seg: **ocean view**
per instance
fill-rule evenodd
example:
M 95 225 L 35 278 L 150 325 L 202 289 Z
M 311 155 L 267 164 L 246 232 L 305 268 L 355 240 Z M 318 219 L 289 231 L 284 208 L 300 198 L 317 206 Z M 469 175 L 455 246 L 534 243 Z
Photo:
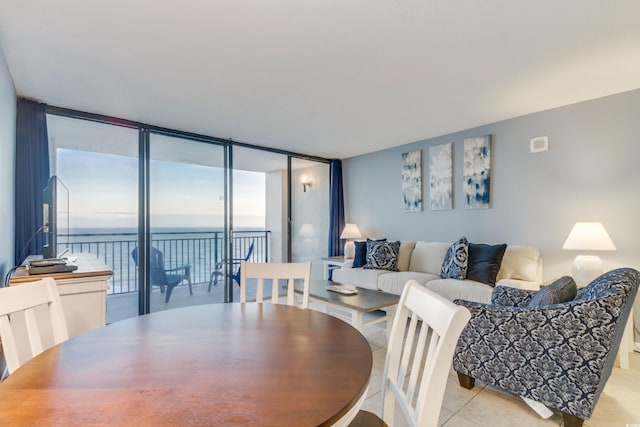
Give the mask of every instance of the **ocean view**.
M 70 253 L 91 253 L 107 265 L 114 272 L 110 281 L 109 295 L 138 291 L 137 267 L 130 253 L 138 246 L 137 228 L 73 228 L 68 235 L 59 235 L 57 244 L 58 254 L 67 248 Z M 206 230 L 201 228 L 176 227 L 174 228 L 159 228 L 152 230 L 152 246 L 164 253 L 164 268 L 169 269 L 187 265 L 191 266 L 192 283 L 208 282 L 215 265 L 223 258 L 224 233 L 222 228 Z M 235 229 L 233 239 L 234 253 L 231 258 L 239 258 L 245 256 L 251 243 L 255 243 L 251 261 L 268 261 L 268 248 L 269 230 L 251 229 Z

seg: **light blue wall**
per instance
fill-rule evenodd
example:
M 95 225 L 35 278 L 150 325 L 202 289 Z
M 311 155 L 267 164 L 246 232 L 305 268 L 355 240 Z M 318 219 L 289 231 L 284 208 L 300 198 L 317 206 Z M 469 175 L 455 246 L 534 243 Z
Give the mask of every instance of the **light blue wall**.
M 617 251 L 599 253 L 607 269 L 623 265 L 640 268 L 640 101 L 640 89 L 621 94 L 520 117 L 345 160 L 344 166 L 346 221 L 357 223 L 364 235 L 406 240 L 452 241 L 464 235 L 473 242 L 520 244 L 538 247 L 544 256 L 544 275 L 547 280 L 571 272 L 572 261 L 577 253 L 560 249 L 575 221 L 602 221 L 617 247 Z M 464 138 L 492 134 L 492 169 L 491 208 L 486 210 L 467 210 L 463 208 L 463 197 L 461 189 Z M 430 146 L 453 141 L 454 173 L 454 209 L 449 211 L 430 211 L 428 203 L 428 150 Z M 419 213 L 403 213 L 401 201 L 401 153 L 421 148 L 423 159 L 423 210 Z M 544 135 L 549 136 L 549 150 L 541 153 L 529 153 L 529 139 Z
M 4 279 L 5 274 L 13 265 L 14 229 L 14 180 L 15 146 L 16 100 L 16 95 L 13 83 L 4 55 L 0 45 L 0 278 Z

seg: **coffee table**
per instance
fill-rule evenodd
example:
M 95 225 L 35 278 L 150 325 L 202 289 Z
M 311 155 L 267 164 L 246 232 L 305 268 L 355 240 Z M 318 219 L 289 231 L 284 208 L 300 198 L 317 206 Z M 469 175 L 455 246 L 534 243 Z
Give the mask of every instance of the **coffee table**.
M 351 324 L 361 332 L 367 327 L 386 321 L 386 334 L 388 339 L 396 309 L 400 296 L 370 289 L 357 287 L 358 293 L 353 295 L 347 295 L 331 291 L 325 289 L 327 285 L 340 285 L 336 283 L 328 280 L 312 280 L 310 283 L 310 302 L 314 302 L 324 306 L 324 311 L 327 312 L 328 308 L 333 308 L 341 311 L 348 312 L 351 316 Z M 364 321 L 364 314 L 379 310 L 385 309 L 386 315 L 368 321 Z M 295 284 L 295 291 L 302 294 L 303 284 Z

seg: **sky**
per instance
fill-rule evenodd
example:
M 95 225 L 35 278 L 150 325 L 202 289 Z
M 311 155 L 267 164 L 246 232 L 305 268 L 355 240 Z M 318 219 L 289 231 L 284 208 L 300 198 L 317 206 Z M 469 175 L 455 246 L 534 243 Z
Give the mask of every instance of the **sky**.
M 93 228 L 100 227 L 135 228 L 137 224 L 138 198 L 138 159 L 134 157 L 58 148 L 57 153 L 57 175 L 69 190 L 69 200 L 70 228 Z M 223 227 L 224 193 L 222 168 L 187 163 L 152 160 L 150 171 L 151 219 L 151 227 L 202 228 Z M 265 228 L 265 173 L 234 170 L 234 225 L 238 227 Z

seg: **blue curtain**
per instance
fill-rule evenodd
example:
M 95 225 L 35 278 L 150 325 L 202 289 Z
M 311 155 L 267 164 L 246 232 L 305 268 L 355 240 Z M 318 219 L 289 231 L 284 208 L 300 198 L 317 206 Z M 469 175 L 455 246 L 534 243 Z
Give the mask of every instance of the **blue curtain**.
M 330 214 L 329 229 L 328 256 L 334 256 L 343 255 L 343 245 L 340 240 L 340 235 L 345 224 L 343 188 L 342 171 L 341 160 L 332 160 L 330 164 Z
M 47 184 L 50 172 L 47 128 L 46 121 L 46 105 L 19 97 L 17 107 L 16 133 L 15 204 L 15 235 L 14 258 L 15 265 L 19 264 L 30 254 L 41 254 L 44 241 L 44 236 L 40 229 L 43 224 L 43 215 L 42 206 L 43 190 Z

